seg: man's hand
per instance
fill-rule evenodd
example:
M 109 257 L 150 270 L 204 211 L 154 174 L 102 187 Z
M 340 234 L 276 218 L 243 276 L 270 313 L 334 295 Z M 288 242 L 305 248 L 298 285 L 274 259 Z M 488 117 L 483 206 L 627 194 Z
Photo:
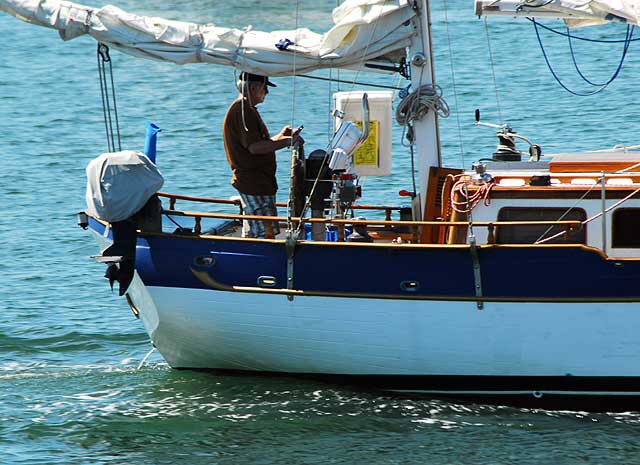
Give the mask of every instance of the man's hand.
M 304 145 L 304 139 L 299 135 L 304 126 L 301 126 L 294 131 L 290 125 L 285 125 L 277 135 L 271 139 L 278 144 L 279 148 L 289 147 L 293 144 L 297 143 L 300 145 Z
M 292 127 L 289 125 L 285 125 L 287 126 L 284 126 L 276 137 L 280 137 L 278 138 L 285 137 L 290 137 L 292 133 Z
M 289 125 L 283 127 L 279 133 L 270 139 L 258 141 L 252 144 L 248 147 L 249 152 L 255 155 L 267 154 L 283 148 L 289 147 L 293 144 L 299 144 L 301 147 L 304 143 L 304 139 L 299 135 L 304 126 L 301 126 L 295 130 Z

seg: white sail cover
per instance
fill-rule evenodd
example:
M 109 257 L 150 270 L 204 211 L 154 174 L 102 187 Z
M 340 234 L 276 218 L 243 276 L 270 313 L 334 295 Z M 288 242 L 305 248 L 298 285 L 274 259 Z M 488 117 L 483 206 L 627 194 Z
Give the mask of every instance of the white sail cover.
M 608 22 L 620 21 L 640 26 L 640 0 L 476 0 L 476 14 L 481 15 L 502 15 L 536 17 L 548 17 L 563 18 L 568 27 L 576 27 L 596 25 Z
M 96 8 L 61 0 L 0 0 L 0 10 L 30 23 L 57 29 L 62 39 L 69 40 L 87 33 L 97 40 L 130 55 L 181 64 L 202 62 L 227 65 L 257 74 L 276 76 L 306 73 L 321 68 L 359 67 L 366 61 L 394 61 L 403 54 L 413 33 L 412 27 L 406 22 L 416 15 L 406 0 L 348 0 L 333 10 L 334 27 L 324 34 L 317 34 L 305 28 L 287 31 L 260 32 L 251 30 L 250 26 L 244 29 L 221 28 L 211 24 L 196 24 L 128 13 L 112 5 Z M 279 50 L 275 45 L 285 38 L 295 43 L 284 50 Z

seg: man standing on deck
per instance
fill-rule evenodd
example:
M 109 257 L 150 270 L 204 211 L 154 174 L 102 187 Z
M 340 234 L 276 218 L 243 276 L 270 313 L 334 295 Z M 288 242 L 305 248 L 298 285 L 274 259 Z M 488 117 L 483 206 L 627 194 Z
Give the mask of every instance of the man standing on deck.
M 226 155 L 233 174 L 231 184 L 239 191 L 244 213 L 248 215 L 276 216 L 275 195 L 278 188 L 276 178 L 276 160 L 275 151 L 290 146 L 294 142 L 304 143 L 303 139 L 298 135 L 299 131 L 293 132 L 291 126 L 284 126 L 276 136 L 271 137 L 256 107 L 263 102 L 267 94 L 269 86 L 275 87 L 268 77 L 242 72 L 236 86 L 241 94 L 228 108 L 223 125 L 223 136 Z M 242 237 L 264 238 L 267 232 L 265 222 L 261 220 L 244 220 L 243 224 Z M 279 233 L 278 223 L 274 221 L 272 231 L 273 237 Z

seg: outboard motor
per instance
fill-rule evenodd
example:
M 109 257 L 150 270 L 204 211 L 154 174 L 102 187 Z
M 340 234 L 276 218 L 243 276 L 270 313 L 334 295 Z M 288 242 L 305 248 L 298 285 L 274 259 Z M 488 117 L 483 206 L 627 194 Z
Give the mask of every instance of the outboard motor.
M 105 153 L 91 161 L 87 167 L 86 214 L 109 222 L 113 238 L 113 244 L 103 251 L 97 261 L 107 264 L 106 276 L 112 288 L 115 281 L 119 281 L 119 295 L 125 294 L 133 278 L 135 263 L 137 232 L 138 228 L 148 231 L 161 231 L 161 205 L 156 193 L 163 184 L 163 177 L 156 167 L 144 153 L 133 151 L 124 151 L 113 153 Z

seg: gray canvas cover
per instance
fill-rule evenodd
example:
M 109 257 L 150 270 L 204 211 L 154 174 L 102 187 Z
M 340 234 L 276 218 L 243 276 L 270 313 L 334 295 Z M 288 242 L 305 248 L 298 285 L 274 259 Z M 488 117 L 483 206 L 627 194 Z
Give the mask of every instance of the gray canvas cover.
M 162 186 L 164 181 L 161 173 L 143 152 L 129 150 L 111 153 L 105 153 L 92 160 L 86 168 L 87 180 L 86 198 L 87 206 L 87 214 L 109 222 L 122 221 L 137 213 L 145 204 Z

